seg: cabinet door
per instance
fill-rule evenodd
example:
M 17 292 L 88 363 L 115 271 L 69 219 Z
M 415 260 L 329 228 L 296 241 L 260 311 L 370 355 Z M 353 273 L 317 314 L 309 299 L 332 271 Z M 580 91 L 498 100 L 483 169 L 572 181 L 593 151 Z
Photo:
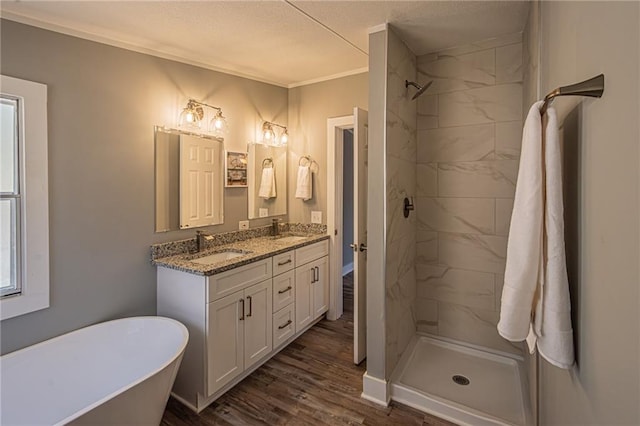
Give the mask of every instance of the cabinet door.
M 312 264 L 306 264 L 296 269 L 295 288 L 295 327 L 296 333 L 300 332 L 304 327 L 311 323 L 312 319 L 312 311 L 313 307 L 312 302 L 312 291 L 311 282 L 313 277 L 312 268 Z
M 267 355 L 272 349 L 272 281 L 271 279 L 255 285 L 244 290 L 245 307 L 244 336 L 244 368 L 247 369 Z
M 244 368 L 243 362 L 244 348 L 244 326 L 243 304 L 247 305 L 243 297 L 243 291 L 240 291 L 208 304 L 207 339 L 207 364 L 208 368 L 207 375 L 207 395 L 211 395 L 243 372 Z M 246 312 L 246 305 L 244 311 Z
M 329 296 L 329 288 L 328 257 L 324 257 L 310 264 L 315 268 L 315 282 L 311 285 L 313 294 L 312 301 L 313 304 L 312 319 L 316 319 L 322 315 L 328 310 Z

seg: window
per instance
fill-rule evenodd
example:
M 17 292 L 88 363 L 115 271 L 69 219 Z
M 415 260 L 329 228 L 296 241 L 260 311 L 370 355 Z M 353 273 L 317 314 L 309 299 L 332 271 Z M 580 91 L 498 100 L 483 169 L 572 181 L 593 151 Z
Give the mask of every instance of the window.
M 48 189 L 47 150 L 47 89 L 45 85 L 0 75 L 0 319 L 6 319 L 44 308 L 49 307 Z
M 3 94 L 0 97 L 0 130 L 1 134 L 0 145 L 0 275 L 0 295 L 4 297 L 21 293 L 21 281 L 19 259 L 19 253 L 20 249 L 18 236 L 20 232 L 20 213 L 19 209 L 20 203 L 19 163 L 18 158 L 19 100 Z

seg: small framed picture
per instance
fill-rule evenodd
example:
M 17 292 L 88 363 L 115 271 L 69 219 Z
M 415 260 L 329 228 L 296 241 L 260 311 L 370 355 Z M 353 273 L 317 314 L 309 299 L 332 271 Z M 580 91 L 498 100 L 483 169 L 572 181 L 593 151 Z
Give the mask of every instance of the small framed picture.
M 247 153 L 226 151 L 226 156 L 225 173 L 226 176 L 225 187 L 247 187 Z

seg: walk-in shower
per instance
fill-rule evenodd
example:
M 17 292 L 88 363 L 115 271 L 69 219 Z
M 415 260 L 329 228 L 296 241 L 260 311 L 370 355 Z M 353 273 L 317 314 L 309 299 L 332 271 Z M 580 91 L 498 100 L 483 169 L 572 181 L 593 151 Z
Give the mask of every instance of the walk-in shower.
M 535 422 L 531 401 L 536 389 L 529 389 L 529 355 L 522 346 L 502 339 L 496 328 L 500 312 L 506 247 L 520 151 L 524 102 L 523 81 L 532 71 L 523 67 L 523 37 L 519 34 L 492 40 L 490 49 L 481 41 L 457 48 L 416 56 L 398 35 L 389 30 L 387 37 L 385 110 L 386 114 L 386 171 L 386 221 L 384 273 L 385 344 L 384 363 L 387 394 L 378 393 L 372 379 L 366 382 L 366 396 L 389 398 L 461 425 L 532 426 Z M 404 218 L 403 201 L 414 197 L 415 209 L 409 217 Z

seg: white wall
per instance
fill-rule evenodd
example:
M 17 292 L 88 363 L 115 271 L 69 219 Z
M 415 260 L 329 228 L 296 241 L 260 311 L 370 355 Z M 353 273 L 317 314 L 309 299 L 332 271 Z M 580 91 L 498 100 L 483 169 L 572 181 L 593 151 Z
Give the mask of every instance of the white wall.
M 577 82 L 601 73 L 605 74 L 605 93 L 601 99 L 559 98 L 554 104 L 558 111 L 565 156 L 565 202 L 567 234 L 567 250 L 577 367 L 571 372 L 558 369 L 541 360 L 540 368 L 540 425 L 635 425 L 640 424 L 640 367 L 639 234 L 640 230 L 639 185 L 639 138 L 640 2 L 542 2 L 541 88 L 543 95 L 556 87 Z

